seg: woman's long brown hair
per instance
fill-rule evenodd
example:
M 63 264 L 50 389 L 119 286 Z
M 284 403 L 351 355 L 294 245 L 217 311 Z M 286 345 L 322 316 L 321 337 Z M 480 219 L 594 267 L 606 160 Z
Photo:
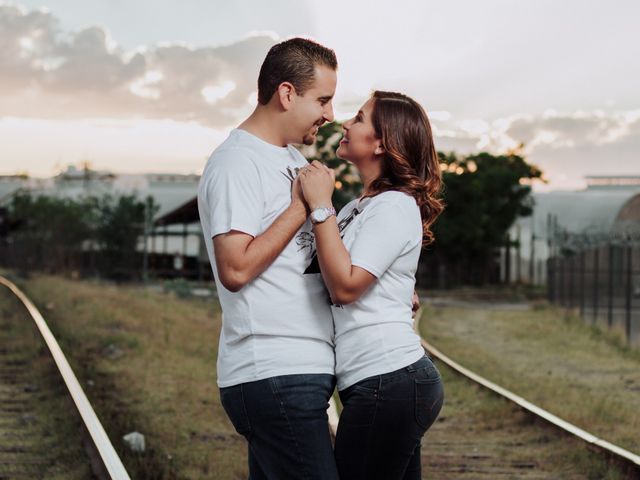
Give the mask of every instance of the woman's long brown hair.
M 445 206 L 441 200 L 442 178 L 437 153 L 435 149 L 431 127 L 426 112 L 417 102 L 405 95 L 393 92 L 375 91 L 372 95 L 374 102 L 372 120 L 376 135 L 380 140 L 385 151 L 383 155 L 381 173 L 369 186 L 369 196 L 392 190 L 399 191 L 410 195 L 414 198 L 420 210 L 423 229 L 423 245 L 427 245 L 435 241 L 431 227 Z

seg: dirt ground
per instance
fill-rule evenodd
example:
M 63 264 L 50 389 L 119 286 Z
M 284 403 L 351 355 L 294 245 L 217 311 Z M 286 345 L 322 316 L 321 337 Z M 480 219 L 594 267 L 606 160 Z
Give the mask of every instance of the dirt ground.
M 537 303 L 460 300 L 449 298 L 427 299 L 420 327 L 423 337 L 461 364 L 583 428 L 633 451 L 638 449 L 638 428 L 640 404 L 640 364 L 637 352 L 621 346 L 612 338 L 586 325 L 572 315 Z M 444 421 L 435 425 L 425 438 L 425 465 L 433 473 L 425 478 L 636 478 L 633 473 L 626 474 L 599 461 L 579 443 L 557 433 L 552 429 L 532 425 L 524 414 L 502 402 L 483 400 L 485 393 L 474 387 L 475 393 L 469 393 L 469 385 L 461 385 L 459 378 L 443 366 L 443 372 L 448 383 L 455 386 L 456 395 L 443 410 Z M 497 471 L 485 476 L 483 464 L 488 464 Z M 454 470 L 456 475 L 448 477 L 446 469 Z

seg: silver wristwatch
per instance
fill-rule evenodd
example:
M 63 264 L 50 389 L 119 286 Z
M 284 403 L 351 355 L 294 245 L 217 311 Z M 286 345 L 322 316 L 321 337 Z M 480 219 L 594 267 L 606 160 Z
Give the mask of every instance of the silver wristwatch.
M 312 224 L 317 224 L 322 223 L 332 216 L 336 216 L 336 210 L 332 207 L 318 207 L 312 211 L 310 216 Z

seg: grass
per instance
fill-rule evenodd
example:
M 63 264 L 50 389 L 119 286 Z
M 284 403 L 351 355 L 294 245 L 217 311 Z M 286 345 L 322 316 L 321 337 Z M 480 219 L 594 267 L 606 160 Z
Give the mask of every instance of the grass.
M 247 479 L 246 443 L 233 429 L 220 405 L 216 384 L 215 363 L 221 318 L 218 303 L 214 299 L 182 298 L 183 292 L 168 293 L 135 285 L 118 286 L 97 281 L 73 281 L 56 277 L 34 276 L 18 283 L 38 306 L 60 342 L 132 478 L 147 479 Z M 439 366 L 445 379 L 446 401 L 439 420 L 425 437 L 423 462 L 427 479 L 496 478 L 495 472 L 501 469 L 520 472 L 510 478 L 528 478 L 529 472 L 537 475 L 530 478 L 595 479 L 619 480 L 625 477 L 577 443 L 532 423 L 530 419 L 512 406 L 462 380 L 443 366 Z M 507 324 L 517 321 L 510 317 L 496 322 L 501 326 L 500 335 L 476 334 L 483 321 L 464 320 L 468 310 L 430 309 L 423 318 L 423 325 L 430 341 L 481 373 L 485 367 L 499 370 L 510 380 L 524 382 L 504 364 L 511 354 L 522 350 L 520 337 L 509 341 L 509 335 L 522 335 L 519 329 Z M 122 435 L 135 430 L 145 435 L 148 449 L 144 454 L 133 454 L 124 446 Z M 564 394 L 545 385 L 539 388 L 551 396 Z M 607 412 L 611 409 L 606 402 L 598 404 L 598 409 Z M 605 341 L 592 338 L 594 342 L 614 348 Z M 570 328 L 581 328 L 569 321 Z M 463 341 L 463 334 L 472 337 Z
M 2 352 L 0 359 L 3 373 L 0 383 L 0 390 L 3 401 L 0 415 L 0 478 L 23 478 L 24 473 L 29 478 L 45 478 L 49 480 L 83 480 L 91 477 L 88 458 L 83 448 L 79 418 L 68 413 L 73 409 L 60 376 L 32 320 L 20 302 L 4 287 L 0 287 L 0 341 Z
M 496 478 L 531 479 L 554 479 L 623 480 L 637 478 L 635 474 L 595 454 L 582 442 L 563 434 L 542 422 L 534 420 L 521 409 L 468 381 L 442 363 L 436 361 L 445 385 L 445 403 L 438 420 L 423 439 L 423 477 L 432 480 L 448 480 L 453 478 L 463 480 L 492 480 Z
M 132 478 L 159 479 L 188 479 L 201 478 L 234 479 L 247 478 L 245 441 L 236 434 L 220 406 L 215 373 L 215 362 L 220 321 L 219 307 L 214 300 L 186 299 L 137 286 L 116 286 L 108 283 L 71 281 L 57 277 L 35 276 L 21 285 L 43 313 L 64 351 L 69 353 L 69 360 Z M 121 436 L 135 430 L 145 435 L 147 450 L 144 454 L 134 454 L 125 447 Z
M 421 323 L 422 334 L 443 352 L 477 373 L 509 389 L 538 405 L 590 432 L 633 452 L 640 452 L 640 356 L 638 351 L 622 346 L 615 336 L 586 325 L 575 315 L 556 308 L 540 305 L 530 310 L 495 310 L 479 304 L 474 308 L 440 307 L 427 307 Z

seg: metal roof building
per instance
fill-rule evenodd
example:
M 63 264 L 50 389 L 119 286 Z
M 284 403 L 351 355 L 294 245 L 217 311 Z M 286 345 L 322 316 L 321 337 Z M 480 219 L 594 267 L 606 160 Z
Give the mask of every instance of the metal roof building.
M 511 261 L 502 264 L 509 263 L 511 271 L 509 275 L 510 279 L 520 279 L 538 284 L 544 283 L 546 276 L 546 261 L 550 256 L 549 243 L 555 229 L 574 234 L 605 235 L 621 230 L 640 229 L 640 176 L 595 176 L 587 178 L 588 188 L 580 191 L 533 192 L 534 208 L 532 216 L 518 219 L 510 231 L 511 240 L 519 240 L 520 247 L 513 249 Z M 503 278 L 507 276 L 503 271 Z
M 28 178 L 20 176 L 10 176 L 0 177 L 0 206 L 6 205 L 17 192 L 26 190 L 35 195 L 44 195 L 57 197 L 78 198 L 85 196 L 122 195 L 135 194 L 141 199 L 151 196 L 159 207 L 153 218 L 154 226 L 160 225 L 160 229 L 156 228 L 153 236 L 148 240 L 148 251 L 153 252 L 194 256 L 201 254 L 199 238 L 201 234 L 199 223 L 186 226 L 181 221 L 179 226 L 156 222 L 196 196 L 199 175 L 153 173 L 143 174 L 116 174 L 106 171 L 98 171 L 70 166 L 66 170 L 52 178 Z

